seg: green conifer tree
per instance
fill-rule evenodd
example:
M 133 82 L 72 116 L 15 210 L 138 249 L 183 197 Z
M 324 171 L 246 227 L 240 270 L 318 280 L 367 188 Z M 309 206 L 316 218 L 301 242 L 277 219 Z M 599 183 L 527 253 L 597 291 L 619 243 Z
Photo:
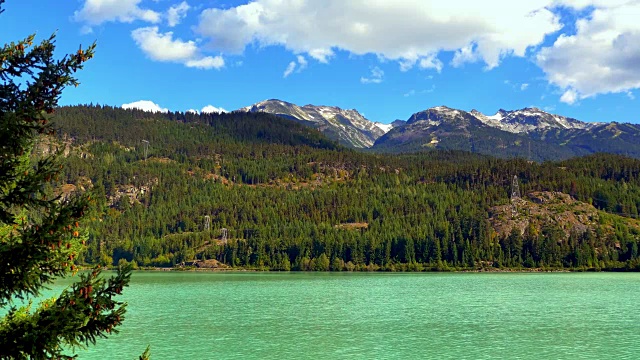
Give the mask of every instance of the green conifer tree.
M 94 53 L 94 45 L 58 59 L 54 59 L 55 35 L 36 45 L 32 34 L 23 40 L 0 47 L 0 308 L 5 315 L 0 320 L 0 359 L 20 359 L 71 358 L 66 352 L 95 343 L 96 339 L 115 331 L 124 319 L 125 304 L 114 299 L 129 282 L 130 269 L 122 268 L 113 279 L 102 277 L 98 269 L 80 276 L 79 280 L 55 298 L 43 301 L 35 308 L 32 303 L 33 297 L 39 296 L 41 289 L 55 279 L 76 271 L 74 263 L 83 244 L 80 223 L 91 201 L 90 195 L 58 196 L 47 190 L 60 184 L 55 182 L 61 168 L 57 154 L 37 155 L 34 146 L 37 140 L 52 140 L 53 128 L 50 121 L 62 91 L 68 85 L 79 85 L 73 75 Z M 17 300 L 28 301 L 28 305 L 19 308 Z M 0 13 L 4 2 L 0 0 Z

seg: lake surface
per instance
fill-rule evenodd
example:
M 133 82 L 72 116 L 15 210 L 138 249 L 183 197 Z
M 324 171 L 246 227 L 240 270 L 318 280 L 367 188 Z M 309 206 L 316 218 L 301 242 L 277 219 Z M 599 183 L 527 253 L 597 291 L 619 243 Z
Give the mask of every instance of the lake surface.
M 624 273 L 481 274 L 473 273 L 446 274 L 314 273 L 190 273 L 136 272 L 123 297 L 129 304 L 127 316 L 119 334 L 99 341 L 97 346 L 79 353 L 79 359 L 137 359 L 149 343 L 153 359 L 416 359 L 638 359 L 640 355 L 640 273 Z M 57 283 L 57 290 L 70 280 Z

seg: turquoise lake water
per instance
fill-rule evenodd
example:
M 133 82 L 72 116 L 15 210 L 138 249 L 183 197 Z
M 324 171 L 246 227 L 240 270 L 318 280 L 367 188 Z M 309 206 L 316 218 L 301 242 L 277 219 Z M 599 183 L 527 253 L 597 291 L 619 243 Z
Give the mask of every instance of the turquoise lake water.
M 424 274 L 348 273 L 190 273 L 136 272 L 123 297 L 129 304 L 127 317 L 120 333 L 99 341 L 97 346 L 78 353 L 80 359 L 137 359 L 149 343 L 153 359 L 509 359 L 640 359 L 640 274 L 632 273 L 481 273 L 430 273 Z M 53 290 L 59 290 L 69 280 L 62 280 Z

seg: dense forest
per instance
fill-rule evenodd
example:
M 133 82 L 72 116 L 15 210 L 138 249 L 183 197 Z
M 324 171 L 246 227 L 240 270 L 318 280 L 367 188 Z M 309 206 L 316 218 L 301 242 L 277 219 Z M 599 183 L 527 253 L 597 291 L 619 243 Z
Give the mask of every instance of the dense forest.
M 64 178 L 59 178 L 51 190 L 66 198 L 76 191 L 91 191 L 95 203 L 84 228 L 88 248 L 81 261 L 109 265 L 132 261 L 137 266 L 173 267 L 213 258 L 229 267 L 275 270 L 371 270 L 400 271 L 523 268 L 594 270 L 640 270 L 638 251 L 640 224 L 637 220 L 640 207 L 640 161 L 616 155 L 598 154 L 557 162 L 532 162 L 521 159 L 501 159 L 455 151 L 437 151 L 398 155 L 365 153 L 342 147 L 324 137 L 320 132 L 265 113 L 196 114 L 192 113 L 154 113 L 103 106 L 86 105 L 59 108 L 53 120 L 58 128 L 55 139 L 43 137 L 33 154 L 59 149 L 63 154 Z M 527 194 L 540 191 L 563 193 L 595 210 L 589 223 L 568 227 L 552 221 L 531 223 L 523 229 L 501 233 L 490 219 L 499 206 L 510 204 L 513 176 L 518 178 L 522 201 L 528 201 Z M 492 218 L 523 218 L 534 216 L 522 210 Z

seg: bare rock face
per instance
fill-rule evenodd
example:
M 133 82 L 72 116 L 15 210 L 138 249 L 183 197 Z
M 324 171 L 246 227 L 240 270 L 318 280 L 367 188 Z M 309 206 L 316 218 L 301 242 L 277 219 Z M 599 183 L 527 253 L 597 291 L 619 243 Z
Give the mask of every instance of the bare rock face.
M 507 236 L 515 229 L 521 234 L 525 233 L 526 229 L 531 226 L 538 231 L 543 227 L 547 225 L 557 226 L 563 230 L 568 238 L 572 232 L 583 233 L 594 228 L 599 219 L 599 212 L 596 208 L 589 204 L 577 201 L 567 194 L 558 192 L 533 192 L 526 195 L 526 199 L 519 199 L 516 204 L 518 209 L 516 215 L 512 214 L 512 205 L 505 205 L 493 207 L 490 211 L 490 223 L 499 236 Z
M 110 206 L 112 206 L 122 199 L 127 198 L 129 203 L 130 204 L 139 203 L 142 198 L 152 191 L 154 185 L 158 185 L 159 179 L 156 178 L 149 181 L 145 184 L 137 186 L 131 184 L 121 185 L 117 186 L 117 187 L 111 196 L 109 196 L 108 202 Z
M 229 266 L 214 259 L 208 259 L 206 260 L 197 260 L 194 262 L 194 266 L 201 269 L 227 269 L 230 267 Z

